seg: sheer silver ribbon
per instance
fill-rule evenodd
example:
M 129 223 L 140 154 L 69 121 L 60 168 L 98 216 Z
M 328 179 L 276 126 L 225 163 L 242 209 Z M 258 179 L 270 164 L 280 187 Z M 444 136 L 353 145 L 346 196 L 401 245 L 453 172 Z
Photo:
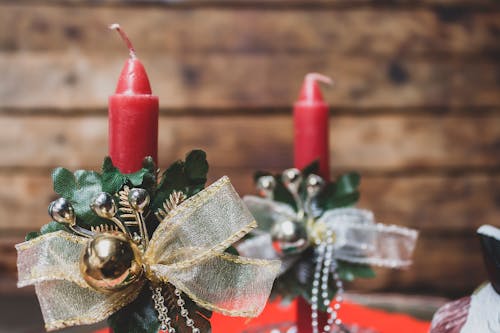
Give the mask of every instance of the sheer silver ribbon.
M 155 231 L 143 256 L 145 277 L 125 289 L 108 294 L 100 293 L 90 288 L 80 274 L 79 267 L 80 255 L 88 239 L 61 231 L 45 235 L 17 245 L 18 259 L 19 287 L 35 285 L 47 329 L 52 330 L 69 326 L 94 323 L 104 319 L 135 299 L 148 279 L 172 284 L 185 293 L 199 305 L 211 310 L 234 316 L 253 317 L 258 315 L 265 305 L 280 266 L 279 261 L 252 259 L 226 254 L 224 250 L 256 227 L 256 222 L 230 183 L 228 177 L 224 177 L 172 210 Z
M 411 258 L 419 232 L 415 230 L 399 226 L 376 223 L 372 212 L 355 208 L 340 208 L 326 211 L 310 226 L 308 230 L 310 241 L 318 244 L 324 240 L 325 232 L 327 228 L 331 229 L 335 234 L 334 251 L 334 258 L 348 262 L 394 268 L 405 267 L 411 265 Z M 279 258 L 272 246 L 272 241 L 268 231 L 275 222 L 290 219 L 296 219 L 296 213 L 292 207 L 286 204 L 254 196 L 246 196 L 243 200 L 258 222 L 260 227 L 254 231 L 255 237 L 251 238 L 240 243 L 237 248 L 242 255 L 255 258 L 274 259 Z M 283 258 L 283 271 L 293 263 L 294 257 Z

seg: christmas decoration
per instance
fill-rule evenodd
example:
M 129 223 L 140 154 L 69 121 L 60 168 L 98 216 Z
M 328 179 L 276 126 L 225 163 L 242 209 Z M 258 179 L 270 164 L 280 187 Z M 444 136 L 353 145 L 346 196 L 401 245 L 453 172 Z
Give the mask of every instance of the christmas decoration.
M 258 172 L 256 176 L 256 185 L 260 196 L 245 196 L 244 200 L 260 226 L 236 247 L 241 254 L 251 257 L 270 259 L 281 258 L 283 263 L 280 275 L 273 286 L 272 297 L 280 296 L 285 300 L 291 300 L 300 296 L 311 302 L 311 323 L 313 332 L 329 332 L 335 326 L 342 327 L 342 322 L 337 313 L 343 300 L 343 280 L 351 280 L 357 277 L 374 277 L 371 265 L 394 268 L 406 267 L 411 264 L 411 259 L 418 233 L 414 230 L 397 226 L 376 223 L 371 212 L 352 207 L 359 198 L 359 175 L 353 173 L 342 175 L 334 182 L 328 182 L 317 175 L 318 163 L 313 163 L 301 171 L 295 168 L 285 170 L 282 174 L 274 176 L 268 173 Z M 318 311 L 327 311 L 328 317 L 324 327 L 319 327 L 318 318 Z
M 500 332 L 500 229 L 490 225 L 483 225 L 477 230 L 480 240 L 484 259 L 488 273 L 489 281 L 478 288 L 473 295 L 465 297 L 448 303 L 441 307 L 434 315 L 431 326 L 430 333 L 491 333 Z
M 256 227 L 256 222 L 235 191 L 226 176 L 204 189 L 208 165 L 204 151 L 191 151 L 184 160 L 173 163 L 160 178 L 151 158 L 146 158 L 142 169 L 133 174 L 122 174 L 106 157 L 101 173 L 82 170 L 72 173 L 66 169 L 58 168 L 53 173 L 54 189 L 61 197 L 49 205 L 49 213 L 54 221 L 27 236 L 27 241 L 17 245 L 18 255 L 19 287 L 34 284 L 48 331 L 75 325 L 90 324 L 109 318 L 108 322 L 115 333 L 130 332 L 156 332 L 160 329 L 169 332 L 209 332 L 211 310 L 232 316 L 255 317 L 262 311 L 280 265 L 279 261 L 252 259 L 236 256 L 230 246 Z

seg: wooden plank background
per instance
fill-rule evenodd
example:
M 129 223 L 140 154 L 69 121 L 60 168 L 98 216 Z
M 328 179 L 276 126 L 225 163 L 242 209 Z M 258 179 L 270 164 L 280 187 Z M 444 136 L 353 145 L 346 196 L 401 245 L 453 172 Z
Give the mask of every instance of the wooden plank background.
M 440 0 L 388 2 L 328 0 L 214 1 L 113 1 L 87 2 L 79 0 L 0 2 L 0 211 L 0 270 L 1 292 L 14 292 L 10 287 L 15 277 L 15 254 L 13 246 L 27 232 L 47 222 L 46 205 L 54 198 L 49 174 L 52 167 L 98 168 L 107 150 L 106 98 L 112 93 L 127 53 L 119 38 L 105 27 L 117 21 L 127 30 L 149 74 L 154 92 L 161 98 L 160 166 L 164 167 L 194 147 L 206 149 L 211 163 L 211 179 L 228 174 L 241 194 L 252 193 L 252 172 L 257 169 L 280 170 L 292 165 L 291 106 L 296 97 L 304 74 L 312 70 L 331 75 L 338 83 L 323 93 L 331 106 L 331 162 L 333 175 L 349 170 L 358 170 L 363 174 L 361 207 L 372 209 L 381 222 L 410 226 L 422 230 L 413 267 L 403 272 L 379 270 L 376 280 L 355 282 L 352 289 L 457 296 L 469 293 L 486 278 L 475 231 L 482 224 L 500 225 L 500 4 L 494 1 Z

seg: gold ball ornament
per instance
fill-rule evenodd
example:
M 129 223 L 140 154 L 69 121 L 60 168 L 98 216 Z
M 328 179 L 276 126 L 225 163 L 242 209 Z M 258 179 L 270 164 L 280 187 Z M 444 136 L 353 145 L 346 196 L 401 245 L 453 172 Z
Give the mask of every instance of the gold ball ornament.
M 83 250 L 80 262 L 80 272 L 87 283 L 93 288 L 101 292 L 109 292 L 122 289 L 139 279 L 143 273 L 141 252 L 135 243 L 124 233 L 113 231 L 98 234 L 88 242 L 86 247 Z

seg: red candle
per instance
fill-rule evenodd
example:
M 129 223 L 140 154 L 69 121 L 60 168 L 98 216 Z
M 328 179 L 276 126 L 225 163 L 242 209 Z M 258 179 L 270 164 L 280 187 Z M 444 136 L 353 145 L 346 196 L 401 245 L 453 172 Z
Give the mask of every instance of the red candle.
M 151 156 L 157 163 L 158 139 L 158 125 L 159 101 L 157 96 L 152 95 L 149 80 L 144 67 L 137 57 L 134 49 L 130 41 L 118 24 L 113 24 L 110 28 L 118 31 L 129 49 L 130 56 L 123 68 L 118 81 L 115 94 L 109 97 L 109 153 L 114 165 L 123 173 L 131 173 L 141 169 L 144 157 Z
M 302 169 L 313 161 L 318 160 L 320 166 L 319 175 L 328 181 L 329 177 L 329 113 L 328 106 L 325 102 L 317 82 L 320 81 L 329 84 L 333 83 L 331 79 L 323 75 L 315 73 L 311 73 L 306 75 L 298 100 L 294 106 L 294 164 L 296 168 Z M 311 318 L 311 308 L 307 301 L 299 297 L 297 303 L 297 327 L 299 333 L 312 333 Z M 328 316 L 326 312 L 318 312 L 318 322 L 320 330 L 327 324 Z
M 320 166 L 319 175 L 328 180 L 329 178 L 329 127 L 328 120 L 329 114 L 328 105 L 324 100 L 321 91 L 317 82 L 319 81 L 330 84 L 333 83 L 331 79 L 323 75 L 315 73 L 311 73 L 306 75 L 298 100 L 294 106 L 294 166 L 301 169 L 316 160 L 319 160 Z

